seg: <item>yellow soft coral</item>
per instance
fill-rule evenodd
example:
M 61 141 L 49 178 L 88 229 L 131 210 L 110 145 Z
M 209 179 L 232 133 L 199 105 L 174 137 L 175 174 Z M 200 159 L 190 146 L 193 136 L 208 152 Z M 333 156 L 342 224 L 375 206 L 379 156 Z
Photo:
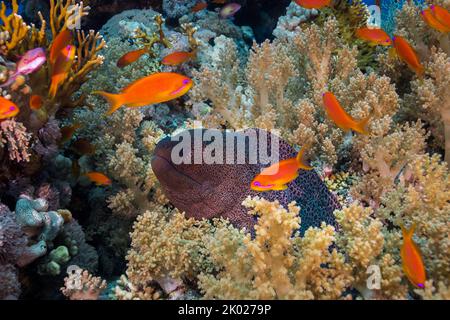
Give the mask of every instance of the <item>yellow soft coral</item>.
M 300 220 L 298 216 L 299 210 L 294 203 L 290 204 L 287 210 L 277 202 L 271 202 L 257 197 L 253 198 L 248 197 L 242 204 L 252 210 L 248 213 L 259 216 L 254 239 L 249 235 L 244 236 L 240 233 L 232 232 L 232 236 L 223 237 L 224 231 L 219 239 L 212 235 L 212 239 L 221 240 L 222 245 L 216 248 L 217 242 L 207 241 L 207 249 L 215 250 L 212 259 L 221 271 L 217 275 L 204 273 L 199 276 L 199 285 L 207 298 L 232 299 L 334 299 L 342 297 L 342 293 L 351 281 L 350 268 L 345 263 L 344 257 L 335 250 L 329 249 L 334 240 L 335 232 L 333 227 L 324 225 L 320 228 L 310 228 L 305 234 L 304 239 L 293 235 L 299 227 Z
M 417 224 L 415 235 L 419 238 L 418 244 L 423 254 L 428 277 L 436 283 L 441 281 L 448 287 L 450 276 L 450 239 L 448 231 L 450 226 L 450 177 L 446 164 L 441 162 L 438 155 L 429 156 L 424 154 L 411 162 L 406 169 L 404 175 L 404 182 L 400 183 L 397 187 L 382 198 L 382 204 L 377 214 L 397 226 Z

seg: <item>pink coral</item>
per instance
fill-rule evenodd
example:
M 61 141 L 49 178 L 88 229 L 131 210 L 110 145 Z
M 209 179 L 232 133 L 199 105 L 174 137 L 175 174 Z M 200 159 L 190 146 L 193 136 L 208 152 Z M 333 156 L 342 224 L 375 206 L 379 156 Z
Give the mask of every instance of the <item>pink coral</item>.
M 2 144 L 7 146 L 9 153 L 9 158 L 18 162 L 24 161 L 28 162 L 30 159 L 29 147 L 31 136 L 27 131 L 25 127 L 21 122 L 17 122 L 13 119 L 9 119 L 11 120 L 6 120 L 0 123 L 0 145 Z

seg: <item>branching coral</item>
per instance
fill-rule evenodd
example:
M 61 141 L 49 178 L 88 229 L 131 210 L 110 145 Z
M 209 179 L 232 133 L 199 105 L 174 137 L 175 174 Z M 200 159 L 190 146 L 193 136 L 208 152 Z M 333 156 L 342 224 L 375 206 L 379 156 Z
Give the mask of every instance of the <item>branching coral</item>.
M 336 299 L 341 297 L 343 292 L 351 281 L 350 268 L 346 266 L 344 257 L 334 249 L 329 251 L 335 237 L 334 227 L 324 225 L 320 228 L 311 228 L 305 234 L 303 239 L 292 235 L 299 226 L 298 208 L 292 202 L 287 210 L 275 202 L 271 202 L 258 198 L 249 198 L 243 202 L 246 207 L 251 208 L 250 213 L 259 215 L 258 223 L 255 229 L 255 238 L 233 229 L 224 229 L 219 233 L 212 236 L 206 243 L 212 258 L 221 271 L 217 275 L 211 274 L 201 274 L 199 286 L 205 294 L 205 298 L 234 299 Z
M 415 108 L 419 108 L 423 109 L 418 112 L 420 117 L 432 125 L 432 133 L 439 143 L 440 146 L 444 146 L 445 152 L 445 161 L 450 165 L 450 72 L 450 57 L 442 51 L 433 48 L 429 57 L 429 61 L 425 72 L 430 76 L 422 80 L 414 80 L 411 84 L 413 92 L 404 99 Z
M 41 14 L 40 16 L 41 20 L 41 29 L 36 29 L 34 25 L 29 26 L 24 21 L 22 17 L 18 14 L 19 8 L 17 0 L 12 0 L 12 12 L 7 16 L 7 6 L 2 0 L 0 12 L 0 18 L 4 24 L 0 27 L 0 31 L 5 34 L 2 40 L 2 51 L 6 56 L 11 51 L 19 51 L 20 46 L 24 44 L 28 48 L 33 48 L 45 44 L 45 32 L 46 24 Z
M 395 189 L 385 195 L 382 200 L 382 205 L 376 214 L 390 221 L 397 226 L 416 224 L 416 235 L 420 239 L 419 246 L 424 256 L 428 277 L 437 283 L 442 281 L 447 287 L 450 273 L 449 240 L 449 233 L 448 235 L 450 207 L 449 201 L 450 197 L 450 181 L 448 169 L 445 163 L 441 163 L 438 155 L 430 156 L 422 155 L 411 161 L 406 168 L 404 175 L 404 182 L 400 183 Z
M 68 275 L 68 277 L 64 278 L 65 286 L 61 288 L 61 292 L 68 298 L 71 300 L 98 300 L 101 293 L 106 287 L 106 282 L 99 277 L 95 277 L 90 274 L 87 270 L 83 270 L 75 266 L 69 271 L 71 271 Z
M 30 161 L 30 152 L 29 148 L 31 136 L 27 131 L 25 126 L 21 123 L 16 121 L 14 118 L 10 120 L 5 120 L 0 123 L 0 148 L 3 148 L 7 150 L 9 154 L 9 159 L 17 162 L 26 161 L 26 162 Z
M 204 247 L 201 236 L 208 231 L 208 223 L 191 219 L 185 219 L 184 215 L 177 212 L 169 212 L 162 207 L 155 207 L 152 211 L 148 211 L 138 217 L 131 235 L 132 239 L 131 249 L 127 256 L 128 263 L 127 276 L 132 286 L 140 288 L 140 292 L 148 291 L 152 281 L 157 282 L 165 294 L 174 297 L 178 296 L 184 291 L 183 278 L 191 278 L 203 268 L 202 264 L 206 263 L 202 258 Z
M 418 156 L 424 153 L 426 144 L 425 141 L 427 135 L 420 122 L 413 124 L 397 125 L 393 131 L 389 130 L 391 119 L 375 129 L 369 136 L 358 138 L 355 147 L 359 149 L 362 162 L 362 168 L 365 173 L 357 184 L 351 189 L 351 193 L 355 199 L 359 199 L 376 207 L 380 204 L 380 199 L 385 192 L 393 188 L 396 179 L 401 177 L 400 175 L 403 168 Z
M 399 105 L 395 89 L 387 77 L 379 77 L 374 73 L 364 74 L 357 68 L 356 49 L 345 46 L 340 39 L 336 20 L 331 18 L 326 20 L 322 28 L 314 24 L 295 35 L 290 44 L 281 40 L 254 46 L 246 66 L 245 72 L 246 78 L 239 70 L 239 61 L 233 44 L 221 38 L 217 39 L 211 61 L 201 72 L 195 74 L 198 84 L 191 92 L 191 102 L 195 115 L 206 122 L 207 126 L 223 126 L 237 128 L 252 126 L 281 130 L 282 136 L 292 144 L 311 145 L 313 156 L 331 166 L 335 165 L 348 148 L 348 142 L 342 130 L 335 126 L 325 114 L 321 95 L 326 91 L 334 92 L 347 112 L 356 119 L 362 119 L 371 114 L 370 130 L 389 124 Z M 205 103 L 209 100 L 211 105 Z

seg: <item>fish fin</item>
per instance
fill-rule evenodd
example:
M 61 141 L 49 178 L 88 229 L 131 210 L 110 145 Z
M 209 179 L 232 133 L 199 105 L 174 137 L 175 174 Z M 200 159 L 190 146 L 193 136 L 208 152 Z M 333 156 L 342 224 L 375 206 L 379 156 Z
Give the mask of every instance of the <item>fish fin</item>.
M 276 186 L 272 188 L 272 190 L 277 191 L 283 191 L 287 189 L 288 188 L 287 185 L 278 185 L 280 186 Z
M 416 70 L 416 74 L 419 79 L 423 79 L 423 78 L 425 71 L 425 67 L 423 65 L 419 65 L 421 66 Z
M 59 82 L 54 80 L 52 80 L 49 91 L 49 95 L 51 99 L 55 98 L 59 84 Z
M 357 132 L 365 135 L 369 134 L 369 132 L 368 125 L 370 120 L 372 116 L 372 114 L 371 114 L 365 118 L 359 122 L 358 122 L 356 127 L 355 130 Z
M 308 145 L 304 145 L 298 153 L 296 157 L 297 162 L 300 169 L 308 170 L 312 170 L 314 168 L 305 163 L 304 158 L 304 154 L 306 150 L 310 148 L 310 146 Z
M 122 94 L 113 94 L 102 91 L 94 91 L 93 94 L 99 95 L 106 99 L 110 105 L 110 109 L 106 112 L 106 115 L 110 115 L 120 108 L 124 103 L 123 102 Z

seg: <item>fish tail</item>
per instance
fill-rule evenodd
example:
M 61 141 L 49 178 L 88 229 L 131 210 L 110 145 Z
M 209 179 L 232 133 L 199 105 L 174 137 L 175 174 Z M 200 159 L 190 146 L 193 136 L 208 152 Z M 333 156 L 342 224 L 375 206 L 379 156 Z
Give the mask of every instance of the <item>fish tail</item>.
M 56 80 L 58 79 L 53 78 L 51 83 L 49 91 L 49 95 L 52 99 L 56 96 L 59 83 L 60 82 Z
M 421 65 L 417 68 L 416 73 L 418 77 L 418 78 L 423 79 L 423 76 L 425 72 L 425 69 L 423 65 Z
M 416 224 L 414 222 L 409 229 L 407 229 L 403 226 L 401 226 L 402 231 L 403 239 L 408 239 L 412 238 L 412 237 L 414 233 L 416 228 Z
M 365 135 L 369 134 L 369 130 L 368 128 L 369 122 L 371 118 L 372 115 L 369 115 L 369 116 L 357 123 L 355 130 L 356 131 L 360 133 Z
M 110 115 L 120 108 L 123 104 L 123 99 L 121 94 L 113 94 L 102 91 L 94 91 L 93 94 L 96 94 L 101 96 L 107 100 L 110 105 L 110 109 L 106 112 L 106 115 Z
M 299 152 L 298 153 L 296 157 L 297 162 L 300 169 L 308 170 L 312 170 L 314 168 L 305 163 L 304 156 L 304 152 L 305 154 L 306 149 L 309 149 L 309 146 L 303 146 Z

